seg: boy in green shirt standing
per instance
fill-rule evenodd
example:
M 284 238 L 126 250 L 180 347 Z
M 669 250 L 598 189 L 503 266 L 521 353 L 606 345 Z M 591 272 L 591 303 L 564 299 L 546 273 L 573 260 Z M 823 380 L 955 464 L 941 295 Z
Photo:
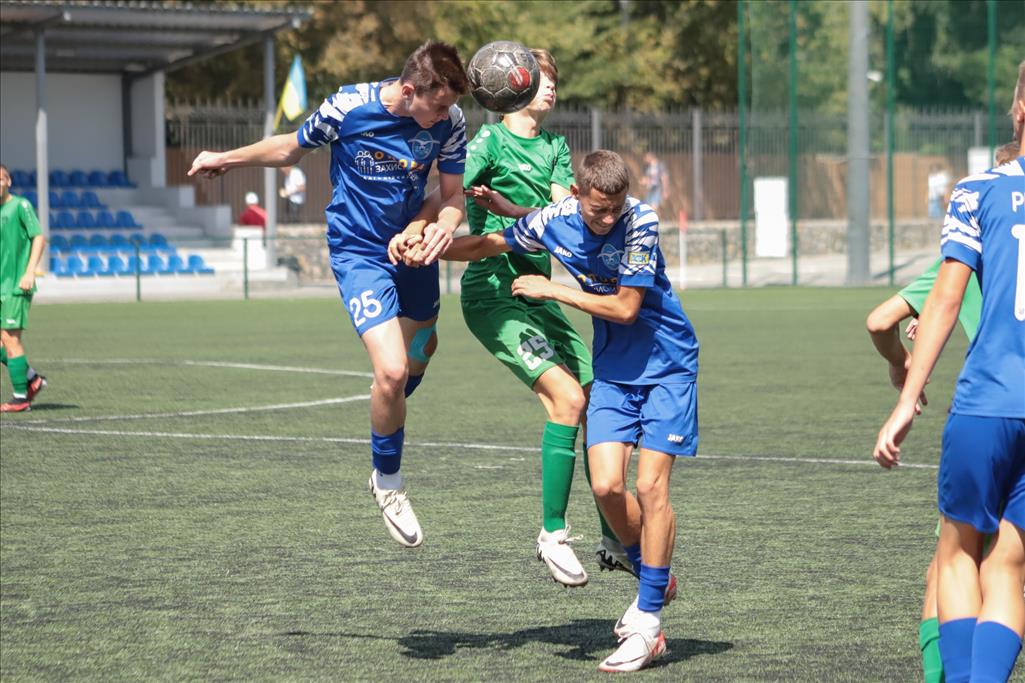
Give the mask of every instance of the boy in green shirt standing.
M 13 398 L 0 406 L 0 412 L 29 412 L 32 399 L 46 384 L 46 380 L 29 366 L 21 340 L 22 333 L 27 327 L 28 315 L 35 288 L 35 274 L 46 242 L 29 200 L 10 194 L 11 179 L 8 169 L 0 163 L 0 360 L 7 366 L 13 386 Z

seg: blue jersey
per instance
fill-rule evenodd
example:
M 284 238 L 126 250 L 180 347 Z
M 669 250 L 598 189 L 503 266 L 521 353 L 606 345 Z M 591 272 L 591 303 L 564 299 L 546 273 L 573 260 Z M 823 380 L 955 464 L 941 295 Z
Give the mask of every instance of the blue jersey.
M 982 293 L 982 307 L 977 335 L 969 347 L 966 360 L 958 380 L 951 413 L 988 417 L 1025 418 L 1025 156 L 1008 163 L 963 179 L 954 187 L 942 232 L 941 249 L 943 256 L 965 263 L 977 273 Z
M 503 234 L 512 251 L 523 253 L 547 250 L 573 275 L 585 292 L 602 295 L 613 295 L 620 285 L 645 288 L 639 315 L 633 324 L 624 325 L 593 317 L 593 369 L 596 378 L 615 383 L 641 385 L 696 381 L 698 366 L 698 343 L 693 329 L 665 274 L 662 255 L 658 245 L 658 218 L 649 206 L 632 197 L 628 197 L 622 214 L 608 234 L 599 237 L 588 229 L 581 215 L 578 199 L 568 197 L 520 219 Z
M 441 173 L 462 175 L 465 161 L 465 120 L 459 106 L 452 105 L 448 118 L 427 129 L 421 128 L 413 118 L 397 116 L 387 111 L 380 101 L 380 89 L 387 81 L 342 86 L 339 91 L 326 99 L 297 132 L 298 144 L 306 149 L 331 144 L 330 178 L 333 186 L 332 200 L 326 208 L 328 243 L 332 251 L 342 251 L 360 256 L 384 257 L 389 239 L 404 229 L 422 207 L 429 170 L 436 159 Z

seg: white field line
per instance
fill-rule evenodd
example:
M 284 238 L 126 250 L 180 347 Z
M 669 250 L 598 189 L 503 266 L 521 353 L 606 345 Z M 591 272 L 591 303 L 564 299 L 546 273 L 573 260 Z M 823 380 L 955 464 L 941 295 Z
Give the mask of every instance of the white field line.
M 40 365 L 47 363 L 52 363 L 110 365 L 133 365 L 138 364 L 209 367 L 270 371 L 359 377 L 364 378 L 373 378 L 373 374 L 369 372 L 287 366 L 261 364 L 207 361 L 160 359 L 42 359 L 34 361 Z
M 131 437 L 151 437 L 208 440 L 325 443 L 368 445 L 371 441 L 366 438 L 282 436 L 214 434 L 206 434 L 179 432 L 132 431 L 116 430 L 92 430 L 72 428 L 39 427 L 28 424 L 12 424 L 8 422 L 2 425 L 8 429 L 50 433 Z M 698 460 L 731 460 L 796 464 L 822 464 L 848 466 L 866 466 L 879 467 L 869 456 L 858 460 L 776 456 L 699 454 Z M 537 454 L 541 450 L 536 447 L 529 447 L 492 444 L 445 442 L 407 442 L 406 447 L 441 448 L 450 450 L 469 449 Z M 898 468 L 937 470 L 939 465 L 916 463 L 901 464 Z
M 205 410 L 164 412 L 158 413 L 148 413 L 86 417 L 59 418 L 33 421 L 36 424 L 54 424 L 105 421 L 113 421 L 172 417 L 185 417 L 211 415 L 270 411 L 338 404 L 371 399 L 369 394 L 294 403 L 274 404 L 262 406 L 240 407 Z M 9 425 L 16 428 L 23 428 L 20 426 Z M 124 435 L 134 435 L 130 431 Z M 87 434 L 89 429 L 82 432 Z

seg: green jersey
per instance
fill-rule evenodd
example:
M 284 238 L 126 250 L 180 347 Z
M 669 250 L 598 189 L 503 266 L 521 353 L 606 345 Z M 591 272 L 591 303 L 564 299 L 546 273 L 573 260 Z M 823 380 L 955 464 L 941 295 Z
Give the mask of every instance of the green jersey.
M 970 341 L 974 340 L 980 320 L 982 303 L 982 295 L 976 274 L 973 272 L 966 287 L 958 317 L 960 323 Z M 898 293 L 914 311 L 916 316 L 920 314 L 927 298 L 935 283 L 939 268 L 944 259 L 940 258 L 925 272 Z
M 485 185 L 498 192 L 515 204 L 525 207 L 542 207 L 551 203 L 551 184 L 569 188 L 573 181 L 570 152 L 564 137 L 542 129 L 537 137 L 527 138 L 513 134 L 501 123 L 483 125 L 468 146 L 464 175 L 464 186 Z M 511 297 L 511 282 L 520 275 L 537 274 L 550 278 L 551 266 L 547 251 L 524 255 L 508 253 L 469 264 L 462 278 L 462 298 L 468 301 Z M 515 219 L 498 216 L 477 205 L 471 198 L 467 200 L 467 217 L 472 235 L 478 235 L 505 230 Z
M 14 293 L 20 294 L 18 283 L 24 274 L 29 261 L 33 238 L 41 234 L 41 229 L 33 208 L 28 200 L 11 194 L 8 200 L 0 208 L 0 297 L 6 298 Z

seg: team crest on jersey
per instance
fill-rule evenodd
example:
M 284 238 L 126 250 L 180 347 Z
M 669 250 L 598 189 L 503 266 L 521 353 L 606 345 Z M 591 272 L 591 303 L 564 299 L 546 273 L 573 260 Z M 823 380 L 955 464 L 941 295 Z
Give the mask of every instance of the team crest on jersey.
M 413 155 L 417 160 L 423 160 L 429 157 L 433 151 L 434 147 L 440 143 L 433 138 L 427 130 L 421 130 L 417 135 L 410 139 L 408 142 Z
M 611 244 L 605 244 L 602 248 L 599 256 L 605 266 L 610 269 L 615 270 L 618 268 L 622 255 L 622 251 L 618 250 Z

